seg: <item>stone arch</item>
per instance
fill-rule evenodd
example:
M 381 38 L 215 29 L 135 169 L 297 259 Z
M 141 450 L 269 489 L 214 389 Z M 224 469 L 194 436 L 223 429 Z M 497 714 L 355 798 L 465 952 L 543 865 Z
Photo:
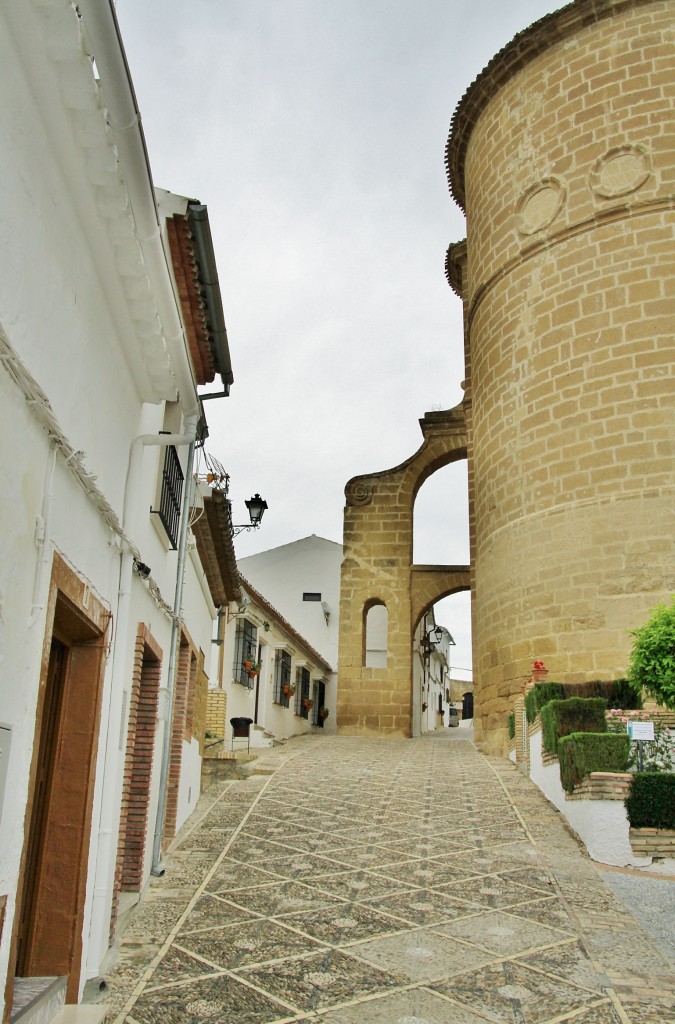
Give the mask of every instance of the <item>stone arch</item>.
M 420 486 L 441 467 L 467 457 L 467 436 L 464 409 L 462 405 L 448 411 L 427 413 L 420 423 L 424 439 L 419 451 L 395 468 L 354 478 L 345 486 L 346 504 L 344 515 L 344 556 L 341 578 L 337 727 L 341 732 L 412 734 L 412 630 L 425 610 L 445 595 L 470 588 L 469 566 L 413 566 L 413 508 Z M 386 669 L 364 666 L 362 653 L 363 609 L 375 596 L 388 610 L 388 656 Z
M 469 568 L 465 566 L 446 566 L 412 565 L 411 570 L 411 631 L 414 633 L 421 619 L 437 602 L 448 596 L 471 589 Z

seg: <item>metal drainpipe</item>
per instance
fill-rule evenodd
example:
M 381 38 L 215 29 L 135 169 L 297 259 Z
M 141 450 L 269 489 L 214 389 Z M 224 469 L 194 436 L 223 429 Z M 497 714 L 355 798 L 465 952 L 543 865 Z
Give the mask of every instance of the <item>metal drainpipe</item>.
M 158 876 L 164 875 L 164 868 L 161 863 L 162 857 L 162 845 L 167 798 L 168 778 L 170 764 L 173 702 L 178 661 L 179 627 L 182 607 L 184 572 L 187 549 L 188 522 L 193 495 L 194 485 L 193 467 L 195 447 L 194 438 L 189 448 L 178 550 L 178 557 L 170 649 L 165 708 L 166 717 L 163 736 L 161 769 L 153 848 L 151 874 Z

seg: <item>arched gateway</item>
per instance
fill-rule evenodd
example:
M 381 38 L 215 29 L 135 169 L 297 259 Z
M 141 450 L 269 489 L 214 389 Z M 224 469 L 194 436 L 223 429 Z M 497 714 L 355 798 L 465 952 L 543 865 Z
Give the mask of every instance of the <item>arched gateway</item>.
M 413 718 L 412 685 L 412 635 L 422 615 L 442 597 L 471 588 L 469 566 L 413 565 L 413 506 L 420 487 L 434 472 L 451 463 L 467 457 L 467 439 L 464 409 L 460 406 L 448 411 L 428 413 L 419 421 L 425 441 L 409 460 L 390 470 L 353 478 L 345 487 L 344 548 L 341 581 L 337 721 L 338 732 L 411 735 Z M 386 606 L 388 618 L 386 650 L 377 667 L 366 664 L 366 622 L 368 611 L 377 604 Z

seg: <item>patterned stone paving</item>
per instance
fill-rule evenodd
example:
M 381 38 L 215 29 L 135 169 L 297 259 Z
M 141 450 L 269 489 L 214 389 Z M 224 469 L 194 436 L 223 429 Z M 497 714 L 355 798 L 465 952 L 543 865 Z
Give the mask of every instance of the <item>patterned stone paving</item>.
M 116 965 L 108 975 L 111 1008 L 108 1019 L 116 1024 L 310 1024 L 651 1024 L 675 1021 L 675 979 L 670 962 L 644 934 L 539 791 L 509 761 L 483 758 L 469 740 L 446 733 L 415 740 L 363 740 L 339 737 L 303 737 L 266 757 L 265 775 L 213 785 L 176 841 L 163 879 L 154 879 L 126 929 Z

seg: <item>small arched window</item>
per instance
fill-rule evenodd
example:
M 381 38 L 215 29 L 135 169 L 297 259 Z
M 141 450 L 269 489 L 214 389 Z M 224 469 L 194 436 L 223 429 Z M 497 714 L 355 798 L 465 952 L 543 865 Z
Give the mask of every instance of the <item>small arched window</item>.
M 367 603 L 364 609 L 364 631 L 363 666 L 374 668 L 385 668 L 387 664 L 388 634 L 388 611 L 386 605 L 379 600 L 374 600 Z

